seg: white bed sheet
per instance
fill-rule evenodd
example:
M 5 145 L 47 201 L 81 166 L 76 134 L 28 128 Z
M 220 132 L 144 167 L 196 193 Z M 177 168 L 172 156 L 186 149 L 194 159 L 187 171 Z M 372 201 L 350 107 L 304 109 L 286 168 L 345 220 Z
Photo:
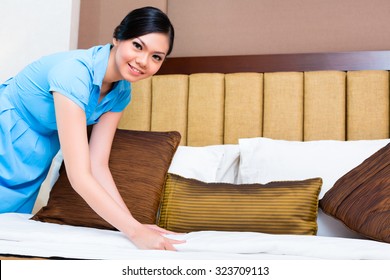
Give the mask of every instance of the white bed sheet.
M 32 215 L 26 214 L 6 213 L 8 214 L 0 214 L 0 254 L 45 257 L 58 257 L 76 259 L 110 259 L 114 260 L 127 259 L 259 259 L 296 259 L 300 260 L 313 259 L 342 259 L 353 260 L 357 259 L 390 260 L 390 244 L 368 240 L 318 236 L 276 235 L 248 232 L 231 232 L 209 231 L 195 232 L 179 235 L 170 235 L 169 237 L 179 239 L 185 239 L 186 243 L 177 245 L 177 252 L 149 250 L 138 250 L 121 232 L 38 222 L 29 219 Z

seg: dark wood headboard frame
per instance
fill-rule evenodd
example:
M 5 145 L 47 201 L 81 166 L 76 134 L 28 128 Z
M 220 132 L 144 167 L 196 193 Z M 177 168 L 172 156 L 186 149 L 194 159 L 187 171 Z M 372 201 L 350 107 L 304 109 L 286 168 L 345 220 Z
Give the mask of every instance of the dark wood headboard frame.
M 286 54 L 256 55 L 221 56 L 197 57 L 179 57 L 167 58 L 163 65 L 157 74 L 161 75 L 166 74 L 182 74 L 205 73 L 224 73 L 247 72 L 268 72 L 291 71 L 309 71 L 332 70 L 348 71 L 349 70 L 390 70 L 390 51 L 358 51 L 354 52 L 316 53 Z

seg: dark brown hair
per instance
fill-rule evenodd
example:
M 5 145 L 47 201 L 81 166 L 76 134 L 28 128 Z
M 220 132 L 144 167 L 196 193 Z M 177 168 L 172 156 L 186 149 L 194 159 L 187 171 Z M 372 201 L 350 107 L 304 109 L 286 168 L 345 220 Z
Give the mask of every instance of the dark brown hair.
M 157 8 L 153 7 L 144 7 L 142 8 L 136 9 L 130 12 L 114 30 L 113 37 L 118 40 L 125 40 L 134 38 L 145 35 L 151 33 L 163 33 L 168 35 L 169 39 L 169 48 L 167 54 L 168 56 L 171 52 L 173 47 L 174 37 L 174 29 L 167 15 Z

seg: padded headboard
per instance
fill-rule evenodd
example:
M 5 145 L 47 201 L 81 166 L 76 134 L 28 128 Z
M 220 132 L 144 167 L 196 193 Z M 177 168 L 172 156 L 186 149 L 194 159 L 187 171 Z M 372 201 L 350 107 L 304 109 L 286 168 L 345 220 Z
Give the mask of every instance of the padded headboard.
M 368 51 L 366 52 L 244 56 L 183 58 L 169 58 L 156 76 L 133 84 L 132 101 L 126 110 L 119 127 L 125 129 L 161 131 L 175 130 L 182 134 L 182 145 L 199 146 L 218 144 L 236 144 L 239 138 L 262 136 L 277 139 L 306 141 L 323 139 L 346 140 L 389 138 L 390 71 L 390 51 Z

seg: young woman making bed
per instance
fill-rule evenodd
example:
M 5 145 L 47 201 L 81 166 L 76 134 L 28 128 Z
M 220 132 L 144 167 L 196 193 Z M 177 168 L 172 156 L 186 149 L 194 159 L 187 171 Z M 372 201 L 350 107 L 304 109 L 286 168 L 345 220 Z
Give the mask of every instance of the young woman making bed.
M 108 162 L 112 141 L 123 110 L 131 100 L 131 83 L 150 77 L 158 71 L 166 57 L 171 53 L 174 39 L 174 29 L 168 17 L 161 10 L 151 7 L 144 7 L 130 12 L 114 30 L 113 43 L 84 50 L 77 50 L 59 53 L 44 57 L 32 63 L 14 77 L 8 80 L 0 86 L 0 213 L 9 212 L 31 213 L 40 187 L 48 172 L 53 158 L 61 148 L 69 179 L 73 187 L 95 212 L 123 233 L 140 249 L 150 249 L 175 250 L 174 245 L 182 242 L 162 236 L 169 232 L 154 225 L 144 225 L 135 220 L 123 201 L 116 187 L 108 167 Z M 94 124 L 91 136 L 88 143 L 86 126 Z

